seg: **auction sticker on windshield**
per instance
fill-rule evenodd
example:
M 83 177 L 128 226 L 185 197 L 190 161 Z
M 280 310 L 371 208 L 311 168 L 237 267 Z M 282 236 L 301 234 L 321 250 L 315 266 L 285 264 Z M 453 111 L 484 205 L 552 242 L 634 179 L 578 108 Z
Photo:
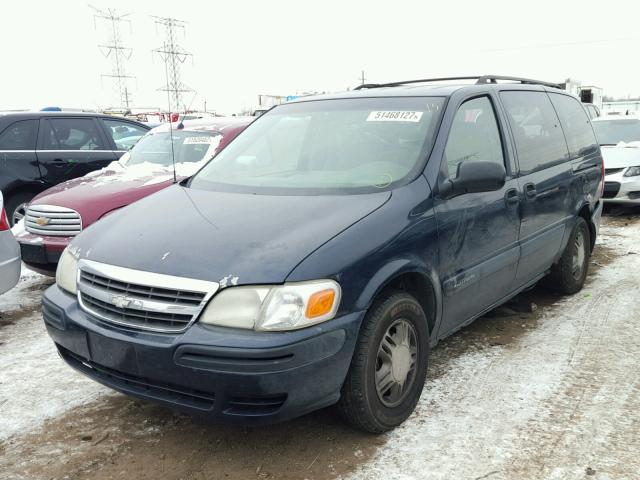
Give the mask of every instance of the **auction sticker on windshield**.
M 367 121 L 389 121 L 412 122 L 419 122 L 424 112 L 412 111 L 372 111 L 367 118 Z
M 186 144 L 209 144 L 213 143 L 213 137 L 209 136 L 200 136 L 196 137 L 186 137 L 183 143 Z

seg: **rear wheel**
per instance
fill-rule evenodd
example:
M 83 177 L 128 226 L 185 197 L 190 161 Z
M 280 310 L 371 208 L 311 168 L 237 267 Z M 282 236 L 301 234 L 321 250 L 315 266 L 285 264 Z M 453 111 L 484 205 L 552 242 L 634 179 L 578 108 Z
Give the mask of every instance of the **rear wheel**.
M 26 214 L 26 210 L 29 203 L 35 195 L 35 194 L 28 192 L 18 193 L 6 200 L 6 211 L 9 222 L 12 227 L 21 220 L 23 219 Z
M 426 376 L 429 345 L 429 333 L 426 317 L 420 305 L 415 298 L 405 292 L 394 292 L 377 301 L 366 316 L 358 339 L 351 366 L 342 389 L 342 394 L 339 405 L 342 414 L 350 423 L 360 429 L 374 433 L 381 433 L 400 425 L 414 410 L 423 388 Z
M 582 217 L 578 217 L 576 224 L 573 229 L 571 236 L 563 254 L 559 261 L 552 266 L 551 272 L 547 280 L 547 285 L 554 290 L 560 293 L 567 294 L 573 294 L 581 290 L 584 284 L 588 271 L 588 266 L 591 252 L 590 243 L 590 234 L 588 226 L 586 222 Z

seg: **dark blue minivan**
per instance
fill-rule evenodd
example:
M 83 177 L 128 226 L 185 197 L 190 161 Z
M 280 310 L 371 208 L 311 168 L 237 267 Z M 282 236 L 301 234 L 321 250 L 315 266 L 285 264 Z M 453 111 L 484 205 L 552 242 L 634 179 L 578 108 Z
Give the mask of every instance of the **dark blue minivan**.
M 253 424 L 281 421 L 336 403 L 348 421 L 369 432 L 383 432 L 400 424 L 411 414 L 424 387 L 429 351 L 438 341 L 541 280 L 557 291 L 571 295 L 583 287 L 600 220 L 603 182 L 602 157 L 588 116 L 578 100 L 550 84 L 511 77 L 484 76 L 469 84 L 443 79 L 371 85 L 341 94 L 307 98 L 275 107 L 252 124 L 193 177 L 112 214 L 77 236 L 60 259 L 56 284 L 48 289 L 43 300 L 44 321 L 64 361 L 97 381 L 122 392 L 212 417 Z

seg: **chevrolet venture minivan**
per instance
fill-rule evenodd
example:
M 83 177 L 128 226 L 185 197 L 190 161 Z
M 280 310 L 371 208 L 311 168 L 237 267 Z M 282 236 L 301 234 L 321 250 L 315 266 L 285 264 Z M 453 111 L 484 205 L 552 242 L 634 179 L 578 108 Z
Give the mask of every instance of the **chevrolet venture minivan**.
M 415 408 L 425 383 L 429 351 L 438 341 L 541 280 L 559 292 L 572 295 L 583 287 L 600 220 L 603 178 L 601 153 L 588 116 L 578 100 L 551 84 L 510 77 L 485 76 L 470 84 L 446 78 L 367 86 L 341 94 L 305 98 L 276 107 L 264 114 L 192 177 L 110 215 L 77 236 L 61 256 L 56 283 L 46 291 L 42 305 L 46 326 L 62 358 L 75 369 L 116 390 L 215 418 L 254 424 L 282 421 L 336 403 L 348 421 L 367 432 L 384 432 L 402 423 Z

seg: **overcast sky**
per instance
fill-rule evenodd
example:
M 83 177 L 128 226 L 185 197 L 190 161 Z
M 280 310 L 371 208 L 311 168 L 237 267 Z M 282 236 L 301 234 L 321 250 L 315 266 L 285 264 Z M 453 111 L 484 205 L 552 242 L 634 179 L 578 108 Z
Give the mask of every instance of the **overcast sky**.
M 197 92 L 185 95 L 185 103 L 202 110 L 205 100 L 208 108 L 229 114 L 258 104 L 257 94 L 291 95 L 305 91 L 337 91 L 358 85 L 361 69 L 369 82 L 442 76 L 494 73 L 561 81 L 568 77 L 605 88 L 605 94 L 616 96 L 640 95 L 640 0 L 576 1 L 564 0 L 525 2 L 515 0 L 451 1 L 338 1 L 230 0 L 226 1 L 130 0 L 91 1 L 94 6 L 132 13 L 130 25 L 121 25 L 123 42 L 134 50 L 126 65 L 127 73 L 138 77 L 130 83 L 134 106 L 167 107 L 166 95 L 156 90 L 165 83 L 164 63 L 150 52 L 163 43 L 163 31 L 155 26 L 151 15 L 176 17 L 187 22 L 185 33 L 178 32 L 179 43 L 194 56 L 182 66 L 182 80 Z M 46 105 L 94 108 L 118 104 L 110 80 L 99 76 L 112 70 L 109 60 L 103 57 L 97 45 L 109 41 L 108 25 L 95 20 L 87 1 L 72 0 L 22 0 L 18 2 L 3 2 L 0 29 L 3 49 L 0 87 L 0 110 L 14 108 L 39 108 Z

